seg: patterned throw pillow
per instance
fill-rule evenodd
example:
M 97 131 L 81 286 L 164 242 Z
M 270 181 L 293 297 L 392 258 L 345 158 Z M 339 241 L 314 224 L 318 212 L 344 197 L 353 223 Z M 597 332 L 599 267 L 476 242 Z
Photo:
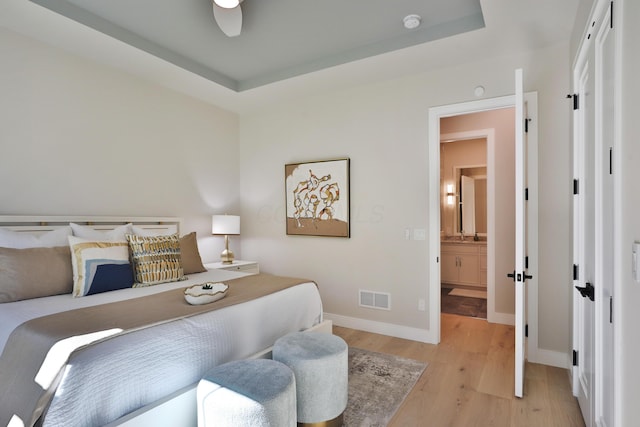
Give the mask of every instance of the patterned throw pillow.
M 196 232 L 192 232 L 180 237 L 180 242 L 181 260 L 185 275 L 207 271 L 202 262 L 197 243 Z M 140 236 L 152 236 L 169 235 L 174 234 L 169 232 L 165 234 L 165 230 L 159 231 L 153 230 L 149 230 L 136 226 L 132 226 L 133 234 Z
M 127 233 L 126 237 L 128 241 L 135 272 L 135 287 L 185 280 L 181 259 L 180 242 L 177 234 L 165 236 L 140 236 Z
M 72 236 L 68 236 L 71 253 L 73 274 L 73 296 L 78 297 L 132 287 L 133 283 L 133 273 L 129 258 L 128 246 L 126 242 L 92 241 Z

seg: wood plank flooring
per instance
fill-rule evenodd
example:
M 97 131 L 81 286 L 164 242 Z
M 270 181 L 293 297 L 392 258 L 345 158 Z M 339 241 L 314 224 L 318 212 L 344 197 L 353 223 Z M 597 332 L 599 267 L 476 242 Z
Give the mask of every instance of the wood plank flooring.
M 438 346 L 334 326 L 334 334 L 342 337 L 351 346 L 429 362 L 428 367 L 389 424 L 390 427 L 420 427 L 425 426 L 446 427 L 494 426 L 501 427 L 561 427 L 584 426 L 577 401 L 572 395 L 567 370 L 543 365 L 527 363 L 525 370 L 525 396 L 521 400 L 513 396 L 514 382 L 514 327 L 489 323 L 483 320 L 453 315 L 443 314 L 441 325 L 441 342 Z

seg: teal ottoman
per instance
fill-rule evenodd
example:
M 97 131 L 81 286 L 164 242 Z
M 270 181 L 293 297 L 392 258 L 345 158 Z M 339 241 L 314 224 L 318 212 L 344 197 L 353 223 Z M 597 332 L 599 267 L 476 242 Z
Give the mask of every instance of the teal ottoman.
M 275 342 L 273 349 L 273 359 L 283 363 L 293 370 L 295 376 L 298 425 L 307 426 L 342 426 L 343 413 L 347 406 L 348 392 L 348 347 L 344 340 L 334 335 L 314 332 L 297 332 L 286 335 Z
M 251 359 L 231 362 L 215 367 L 204 376 L 197 386 L 198 427 L 296 427 L 296 396 L 294 374 L 286 365 L 269 359 Z

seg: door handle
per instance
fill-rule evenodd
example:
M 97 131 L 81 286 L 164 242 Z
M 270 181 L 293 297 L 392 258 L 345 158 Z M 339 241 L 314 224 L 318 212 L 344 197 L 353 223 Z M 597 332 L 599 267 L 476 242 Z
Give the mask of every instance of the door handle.
M 593 285 L 591 283 L 587 282 L 584 287 L 575 286 L 575 287 L 580 293 L 582 297 L 588 298 L 592 301 L 596 300 L 595 299 L 595 289 Z
M 509 273 L 508 272 L 507 277 L 512 278 L 514 282 L 523 282 L 528 279 L 532 279 L 533 277 L 532 275 L 528 275 L 524 272 L 521 274 L 518 273 L 517 275 L 515 271 L 513 273 Z

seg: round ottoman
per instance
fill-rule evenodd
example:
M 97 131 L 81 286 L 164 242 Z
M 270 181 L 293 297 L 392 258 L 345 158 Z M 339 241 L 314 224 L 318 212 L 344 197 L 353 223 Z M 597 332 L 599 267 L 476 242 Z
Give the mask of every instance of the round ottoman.
M 294 374 L 286 365 L 269 359 L 251 359 L 231 362 L 217 366 L 207 373 L 197 386 L 198 427 L 267 427 L 296 426 L 296 396 Z
M 282 362 L 291 368 L 295 375 L 298 425 L 329 426 L 342 426 L 342 417 L 347 405 L 348 393 L 348 347 L 343 339 L 331 334 L 312 332 L 296 332 L 284 336 L 276 341 L 273 348 L 273 359 Z

